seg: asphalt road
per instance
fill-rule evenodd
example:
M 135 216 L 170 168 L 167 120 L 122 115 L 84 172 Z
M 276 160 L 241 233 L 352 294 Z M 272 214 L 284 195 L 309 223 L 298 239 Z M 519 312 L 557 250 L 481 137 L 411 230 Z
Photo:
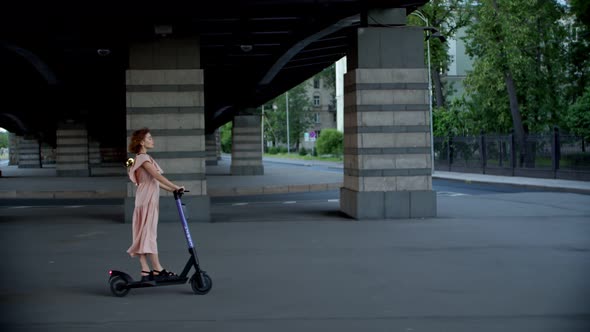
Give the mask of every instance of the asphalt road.
M 349 219 L 339 211 L 339 191 L 318 192 L 244 196 L 212 197 L 211 214 L 213 222 L 259 221 L 308 220 L 318 218 L 335 221 Z M 19 222 L 24 223 L 45 220 L 49 222 L 56 220 L 65 223 L 75 223 L 81 218 L 93 223 L 110 222 L 119 223 L 123 222 L 123 209 L 120 201 L 115 199 L 93 200 L 80 199 L 76 200 L 52 200 L 20 200 L 14 201 L 6 200 L 0 204 L 0 222 Z M 433 187 L 439 198 L 454 197 L 519 193 L 549 193 L 551 192 L 515 186 L 470 183 L 442 180 L 433 180 Z M 439 216 L 445 216 L 447 204 L 439 204 Z M 198 213 L 189 209 L 189 218 L 191 213 Z
M 189 285 L 133 290 L 124 298 L 113 297 L 108 290 L 108 269 L 119 269 L 139 276 L 138 260 L 129 258 L 125 251 L 130 244 L 131 226 L 122 222 L 122 206 L 73 205 L 57 207 L 0 207 L 0 249 L 7 258 L 0 279 L 0 331 L 158 331 L 162 330 L 247 331 L 466 331 L 590 331 L 590 195 L 544 192 L 457 183 L 434 183 L 438 194 L 438 217 L 429 219 L 359 221 L 340 216 L 333 192 L 283 195 L 215 198 L 212 205 L 213 223 L 190 223 L 202 266 L 213 279 L 213 290 L 205 296 L 193 295 Z M 159 225 L 160 255 L 165 268 L 179 272 L 187 260 L 185 241 L 178 223 Z

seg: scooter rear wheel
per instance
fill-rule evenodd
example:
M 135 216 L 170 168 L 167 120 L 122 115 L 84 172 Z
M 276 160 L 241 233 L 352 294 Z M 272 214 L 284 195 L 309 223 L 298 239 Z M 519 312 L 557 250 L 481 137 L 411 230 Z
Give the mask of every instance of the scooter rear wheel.
M 116 276 L 110 279 L 110 289 L 113 295 L 114 295 L 118 297 L 123 297 L 127 295 L 129 293 L 130 289 L 126 287 L 128 283 L 125 279 L 120 276 Z
M 205 295 L 211 290 L 212 286 L 212 279 L 205 273 L 202 274 L 203 286 L 199 287 L 198 283 L 198 279 L 199 277 L 198 272 L 191 277 L 190 281 L 191 287 L 194 293 L 198 295 Z

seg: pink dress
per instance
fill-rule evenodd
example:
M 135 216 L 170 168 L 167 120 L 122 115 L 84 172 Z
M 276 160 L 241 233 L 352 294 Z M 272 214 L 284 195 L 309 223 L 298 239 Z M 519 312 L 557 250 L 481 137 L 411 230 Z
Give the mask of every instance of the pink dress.
M 158 253 L 157 242 L 157 230 L 159 211 L 159 182 L 142 167 L 143 162 L 151 162 L 159 173 L 164 173 L 159 166 L 148 154 L 137 154 L 134 165 L 129 169 L 129 176 L 132 182 L 137 185 L 135 204 L 132 227 L 133 233 L 133 242 L 131 246 L 127 251 L 132 257 L 139 254 Z

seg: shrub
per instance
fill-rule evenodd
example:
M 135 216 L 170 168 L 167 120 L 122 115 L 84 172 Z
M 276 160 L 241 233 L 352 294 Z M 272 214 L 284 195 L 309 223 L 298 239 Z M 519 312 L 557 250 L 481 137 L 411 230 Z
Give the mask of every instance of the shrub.
M 220 130 L 221 150 L 225 153 L 231 153 L 232 151 L 232 122 L 230 121 L 221 127 Z
M 288 152 L 287 147 L 282 146 L 278 148 L 278 153 L 282 153 L 283 154 Z
M 317 150 L 317 154 L 323 155 L 327 154 L 338 155 L 342 155 L 343 151 L 343 134 L 335 129 L 323 129 L 316 143 Z
M 569 128 L 570 133 L 575 135 L 584 137 L 586 140 L 590 140 L 590 86 L 588 86 L 585 91 L 583 95 L 577 100 L 575 104 L 571 105 L 568 109 L 564 120 L 566 124 Z
M 277 147 L 273 147 L 275 146 L 268 148 L 268 154 L 274 155 L 278 153 L 278 151 Z
M 308 154 L 308 151 L 304 148 L 306 147 L 302 147 L 299 151 L 299 155 L 302 156 L 304 156 Z

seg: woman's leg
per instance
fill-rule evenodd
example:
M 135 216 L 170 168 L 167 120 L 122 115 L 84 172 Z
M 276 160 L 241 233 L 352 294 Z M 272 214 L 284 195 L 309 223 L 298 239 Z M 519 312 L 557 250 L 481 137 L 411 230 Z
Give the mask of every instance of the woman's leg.
M 147 262 L 146 255 L 147 254 L 138 254 L 140 263 L 141 265 L 141 271 L 150 271 L 150 268 Z M 147 276 L 148 274 L 142 272 L 142 276 Z
M 158 254 L 148 254 L 152 263 L 152 265 L 155 271 L 161 271 L 163 268 L 160 263 Z

